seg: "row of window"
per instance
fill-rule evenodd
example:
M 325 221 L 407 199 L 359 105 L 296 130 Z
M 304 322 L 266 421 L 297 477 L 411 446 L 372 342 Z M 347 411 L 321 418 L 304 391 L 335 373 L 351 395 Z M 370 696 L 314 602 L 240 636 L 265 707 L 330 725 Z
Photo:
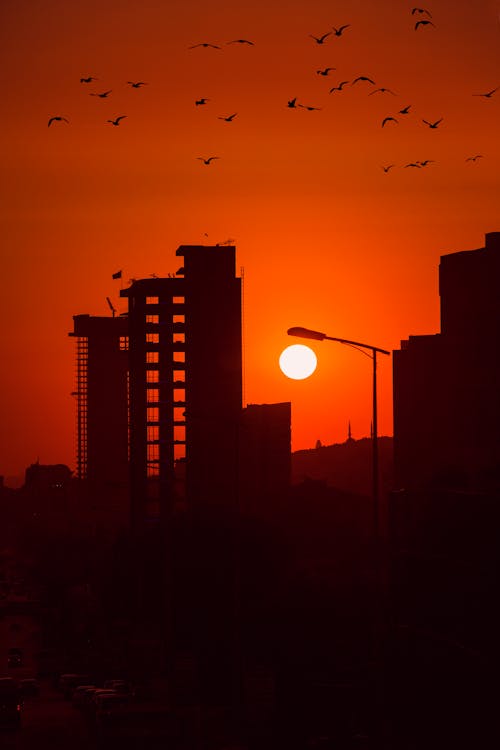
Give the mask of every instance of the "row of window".
M 146 304 L 148 305 L 159 304 L 159 297 L 157 296 L 146 296 Z M 172 298 L 172 302 L 175 304 L 184 304 L 186 299 L 182 296 L 177 296 Z

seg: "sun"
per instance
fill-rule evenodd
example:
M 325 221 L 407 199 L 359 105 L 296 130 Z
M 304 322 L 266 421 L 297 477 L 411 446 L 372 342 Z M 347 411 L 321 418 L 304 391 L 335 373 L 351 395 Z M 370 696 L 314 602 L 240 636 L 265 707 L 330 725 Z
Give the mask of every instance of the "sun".
M 279 358 L 279 362 L 280 368 L 285 375 L 291 379 L 300 380 L 307 378 L 315 371 L 317 364 L 317 358 L 313 350 L 307 346 L 300 344 L 295 344 L 284 349 Z

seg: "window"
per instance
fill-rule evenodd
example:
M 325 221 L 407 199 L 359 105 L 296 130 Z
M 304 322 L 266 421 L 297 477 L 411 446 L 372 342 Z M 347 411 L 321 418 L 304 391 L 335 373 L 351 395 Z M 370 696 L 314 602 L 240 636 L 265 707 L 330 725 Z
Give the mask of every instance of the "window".
M 159 361 L 159 352 L 155 351 L 147 351 L 146 354 L 146 362 L 149 363 L 158 363 Z
M 148 423 L 155 423 L 159 422 L 159 408 L 157 407 L 148 407 L 146 411 L 146 418 Z
M 159 371 L 157 370 L 147 370 L 146 373 L 146 382 L 149 383 L 158 383 L 159 381 Z
M 185 389 L 183 388 L 174 388 L 173 395 L 174 402 L 185 402 Z
M 159 304 L 159 297 L 157 296 L 147 296 L 146 299 L 146 304 L 149 305 L 155 304 Z
M 147 391 L 147 402 L 150 403 L 158 403 L 159 401 L 159 389 L 157 388 L 148 388 Z
M 149 425 L 147 428 L 147 442 L 149 443 L 153 441 L 158 441 L 159 439 L 159 426 L 157 425 Z
M 129 349 L 129 337 L 127 336 L 120 336 L 119 339 L 119 349 L 123 351 L 125 351 Z
M 173 342 L 176 343 L 185 343 L 185 334 L 183 333 L 174 333 L 173 336 Z
M 173 352 L 173 361 L 175 362 L 184 363 L 185 361 L 185 352 L 181 351 L 177 351 Z
M 172 317 L 172 321 L 173 323 L 184 324 L 185 322 L 185 315 L 175 314 Z
M 159 343 L 159 334 L 157 333 L 146 333 L 146 342 L 149 343 Z
M 146 315 L 146 323 L 153 324 L 159 324 L 159 315 Z
M 173 305 L 174 304 L 184 304 L 185 302 L 185 298 L 180 296 L 176 296 L 172 298 Z

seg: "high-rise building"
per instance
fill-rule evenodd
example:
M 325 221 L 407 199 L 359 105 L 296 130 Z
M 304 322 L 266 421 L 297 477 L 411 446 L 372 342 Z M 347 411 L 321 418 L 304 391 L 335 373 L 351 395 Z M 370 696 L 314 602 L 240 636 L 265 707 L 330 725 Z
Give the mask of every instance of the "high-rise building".
M 433 335 L 409 337 L 394 354 L 394 450 L 396 479 L 399 486 L 408 488 L 435 485 L 477 487 L 486 487 L 500 484 L 500 318 L 500 232 L 486 234 L 485 247 L 442 256 L 439 269 L 439 285 L 441 301 L 441 332 Z
M 175 254 L 184 262 L 174 276 L 138 280 L 120 293 L 129 303 L 130 369 L 130 447 L 132 523 L 141 525 L 154 513 L 169 514 L 177 501 L 182 499 L 193 511 L 216 507 L 234 507 L 237 499 L 238 426 L 242 403 L 241 282 L 235 272 L 235 248 L 231 246 L 180 246 Z M 185 489 L 180 498 L 175 468 L 180 462 L 185 463 Z
M 83 314 L 73 316 L 74 328 L 68 335 L 76 338 L 76 389 L 75 394 L 77 401 L 77 467 L 76 474 L 78 478 L 102 484 L 127 482 L 128 476 L 127 397 L 128 343 L 128 323 L 126 317 L 108 317 Z

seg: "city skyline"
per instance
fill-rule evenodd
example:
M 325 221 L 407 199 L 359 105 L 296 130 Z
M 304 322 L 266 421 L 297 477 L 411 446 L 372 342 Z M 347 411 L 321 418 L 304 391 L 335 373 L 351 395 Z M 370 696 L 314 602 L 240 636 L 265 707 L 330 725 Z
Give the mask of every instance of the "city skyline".
M 225 2 L 159 5 L 105 2 L 68 7 L 55 0 L 42 9 L 37 3 L 2 8 L 5 113 L 2 122 L 5 176 L 2 192 L 4 271 L 1 392 L 2 454 L 0 473 L 13 477 L 34 461 L 75 465 L 74 351 L 66 335 L 74 314 L 108 315 L 108 295 L 120 314 L 126 310 L 119 291 L 133 279 L 176 274 L 171 251 L 180 244 L 217 244 L 231 239 L 237 250 L 237 268 L 243 267 L 244 404 L 291 401 L 293 450 L 344 440 L 349 419 L 357 436 L 370 435 L 370 369 L 363 357 L 342 347 L 316 348 L 318 372 L 306 382 L 291 382 L 279 371 L 278 356 L 289 343 L 287 328 L 298 324 L 395 350 L 408 335 L 440 330 L 436 274 L 440 255 L 482 247 L 485 233 L 498 230 L 500 156 L 496 136 L 500 106 L 498 2 L 482 2 L 473 9 L 444 0 L 429 4 L 433 25 L 416 26 L 411 4 L 357 2 L 336 4 L 286 2 L 272 8 L 261 2 L 234 7 Z M 379 434 L 392 434 L 391 365 L 387 361 L 379 370 Z M 340 36 L 331 30 L 348 24 Z M 122 281 L 111 278 L 122 269 Z

